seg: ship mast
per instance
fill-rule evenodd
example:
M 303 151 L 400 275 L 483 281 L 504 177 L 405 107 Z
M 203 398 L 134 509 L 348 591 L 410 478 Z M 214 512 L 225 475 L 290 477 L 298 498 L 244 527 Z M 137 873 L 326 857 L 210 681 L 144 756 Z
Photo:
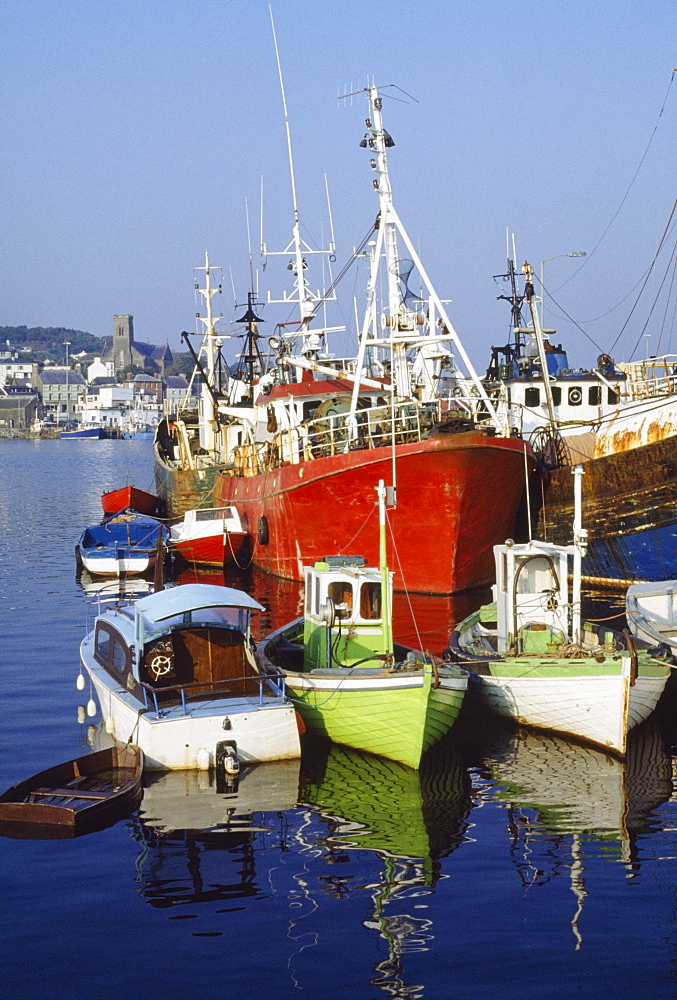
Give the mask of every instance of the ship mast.
M 500 435 L 509 435 L 510 431 L 507 420 L 500 415 L 489 398 L 405 229 L 394 206 L 385 150 L 394 146 L 394 141 L 383 125 L 381 96 L 378 87 L 371 85 L 366 88 L 371 114 L 366 120 L 367 131 L 360 145 L 372 151 L 371 166 L 376 175 L 373 184 L 379 198 L 378 236 L 372 253 L 370 277 L 367 292 L 367 302 L 361 334 L 351 412 L 356 412 L 360 376 L 369 347 L 390 350 L 394 401 L 413 398 L 413 391 L 408 352 L 414 351 L 428 364 L 434 359 L 439 368 L 441 359 L 449 356 L 451 347 L 462 360 L 470 379 L 460 379 L 459 385 L 474 410 L 479 399 Z M 388 301 L 382 324 L 388 331 L 387 338 L 378 334 L 376 301 L 378 273 L 383 257 L 387 267 Z M 407 286 L 408 275 L 415 266 L 427 294 L 426 300 L 412 295 Z M 398 239 L 403 242 L 411 259 L 406 263 L 399 258 Z M 473 399 L 467 391 L 466 380 L 471 383 Z
M 214 316 L 212 304 L 213 295 L 222 293 L 222 286 L 212 287 L 211 276 L 214 267 L 210 265 L 208 252 L 205 252 L 205 266 L 195 267 L 193 271 L 205 271 L 205 287 L 201 288 L 198 282 L 194 287 L 204 298 L 206 317 L 197 312 L 196 318 L 204 327 L 202 344 L 206 357 L 206 364 L 204 372 L 205 380 L 201 389 L 199 426 L 200 446 L 211 454 L 215 452 L 217 431 L 216 410 L 213 393 L 215 377 L 215 360 L 217 353 L 217 337 L 221 339 L 221 334 L 216 333 L 215 326 L 222 316 Z
M 284 114 L 292 198 L 293 216 L 292 238 L 283 251 L 269 251 L 262 240 L 261 253 L 265 256 L 291 256 L 287 267 L 294 275 L 294 285 L 292 294 L 283 293 L 282 299 L 267 298 L 270 303 L 288 304 L 295 303 L 299 311 L 298 329 L 290 333 L 282 333 L 282 341 L 289 341 L 301 333 L 302 341 L 301 353 L 307 358 L 315 360 L 322 348 L 327 349 L 326 334 L 345 330 L 344 326 L 319 328 L 310 326 L 316 315 L 317 303 L 336 300 L 335 293 L 324 297 L 319 291 L 313 294 L 306 277 L 307 259 L 310 255 L 325 254 L 332 260 L 334 253 L 333 235 L 328 250 L 314 250 L 301 238 L 300 219 L 297 197 L 290 125 L 279 53 L 273 18 L 271 9 L 270 14 Z

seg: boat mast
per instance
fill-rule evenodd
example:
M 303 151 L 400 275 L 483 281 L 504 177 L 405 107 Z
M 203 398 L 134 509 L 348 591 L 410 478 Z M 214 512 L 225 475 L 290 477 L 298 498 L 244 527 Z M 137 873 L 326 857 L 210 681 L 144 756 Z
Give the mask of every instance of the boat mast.
M 205 271 L 205 287 L 201 288 L 198 282 L 194 288 L 203 296 L 206 312 L 204 317 L 197 313 L 195 318 L 204 325 L 203 346 L 206 356 L 205 379 L 201 392 L 199 430 L 201 447 L 214 455 L 217 431 L 216 410 L 213 394 L 215 370 L 215 360 L 217 348 L 216 339 L 222 335 L 216 333 L 215 326 L 221 317 L 213 314 L 212 301 L 213 295 L 222 293 L 222 286 L 211 287 L 211 273 L 214 268 L 210 266 L 208 252 L 205 252 L 205 267 L 195 267 L 194 271 Z
M 510 433 L 509 423 L 498 411 L 486 392 L 409 237 L 394 206 L 385 150 L 394 146 L 394 142 L 383 126 L 381 97 L 378 87 L 371 85 L 366 88 L 372 115 L 366 119 L 367 131 L 360 145 L 376 153 L 370 164 L 377 176 L 372 183 L 379 196 L 378 236 L 373 252 L 367 304 L 361 335 L 352 410 L 356 409 L 360 373 L 369 347 L 390 349 L 394 396 L 400 399 L 412 399 L 412 389 L 407 352 L 414 350 L 418 352 L 444 351 L 451 345 L 461 358 L 473 387 L 472 396 L 463 385 L 464 379 L 459 383 L 472 408 L 476 407 L 479 398 L 498 432 L 507 437 Z M 419 308 L 411 308 L 407 301 L 406 274 L 400 272 L 398 237 L 402 240 L 427 292 L 427 300 L 419 300 Z M 388 312 L 383 321 L 389 332 L 388 339 L 377 335 L 375 301 L 378 271 L 382 256 L 386 258 L 388 289 Z M 400 280 L 405 285 L 404 296 L 400 290 Z M 436 333 L 438 326 L 442 334 Z
M 283 251 L 268 251 L 262 240 L 261 253 L 265 256 L 293 255 L 287 266 L 294 275 L 294 289 L 291 295 L 284 293 L 282 299 L 272 299 L 269 294 L 268 301 L 272 303 L 297 303 L 299 311 L 299 323 L 298 330 L 282 334 L 282 339 L 288 341 L 294 338 L 300 333 L 302 337 L 301 354 L 310 359 L 316 359 L 322 347 L 327 348 L 326 335 L 331 332 L 339 332 L 346 329 L 342 326 L 310 329 L 310 324 L 316 315 L 316 302 L 336 301 L 335 292 L 328 296 L 312 292 L 306 278 L 307 257 L 314 254 L 325 254 L 329 256 L 329 261 L 333 259 L 333 242 L 328 250 L 313 250 L 301 239 L 300 224 L 292 149 L 290 125 L 279 53 L 271 8 L 270 13 L 284 115 L 292 197 L 293 216 L 292 239 Z
M 582 560 L 587 550 L 588 534 L 587 530 L 582 528 L 582 479 L 584 472 L 582 465 L 576 465 L 571 470 L 574 477 L 574 509 L 573 538 L 574 548 L 572 582 L 572 638 L 573 642 L 580 645 L 581 641 L 581 595 L 582 573 Z
M 384 652 L 393 652 L 392 622 L 392 610 L 390 604 L 390 576 L 387 563 L 386 518 L 386 488 L 383 480 L 380 480 L 377 489 L 379 512 L 379 567 L 381 579 L 381 605 L 383 628 Z
M 554 409 L 554 404 L 541 324 L 539 316 L 533 282 L 534 268 L 526 261 L 521 270 L 525 275 L 525 295 L 529 307 L 537 343 L 550 425 L 554 431 L 557 426 L 557 422 Z

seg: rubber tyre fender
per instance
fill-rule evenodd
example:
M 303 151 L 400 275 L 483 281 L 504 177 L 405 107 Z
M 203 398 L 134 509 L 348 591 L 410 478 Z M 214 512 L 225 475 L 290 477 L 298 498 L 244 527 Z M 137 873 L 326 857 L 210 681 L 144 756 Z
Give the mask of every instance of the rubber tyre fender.
M 263 515 L 258 519 L 257 532 L 257 542 L 262 545 L 267 545 L 269 541 L 269 528 L 267 516 Z

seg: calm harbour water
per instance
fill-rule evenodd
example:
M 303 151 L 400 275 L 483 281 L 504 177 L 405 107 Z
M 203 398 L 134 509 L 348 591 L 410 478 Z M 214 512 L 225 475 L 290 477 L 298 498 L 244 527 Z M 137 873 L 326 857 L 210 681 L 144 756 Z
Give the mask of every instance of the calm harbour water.
M 20 841 L 0 837 L 3 892 L 3 986 L 6 997 L 55 998 L 261 998 L 324 997 L 467 998 L 677 997 L 677 800 L 672 781 L 677 751 L 676 698 L 673 687 L 661 704 L 656 722 L 638 733 L 625 763 L 554 737 L 507 730 L 466 705 L 452 738 L 434 749 L 419 773 L 355 752 L 307 744 L 301 761 L 260 766 L 246 773 L 235 797 L 217 795 L 205 775 L 174 773 L 149 779 L 139 811 L 106 830 L 69 841 Z M 90 695 L 76 690 L 79 643 L 91 618 L 90 597 L 76 577 L 74 545 L 84 526 L 100 519 L 100 493 L 126 482 L 153 489 L 151 444 L 147 441 L 0 441 L 0 678 L 2 705 L 0 788 L 86 750 L 89 724 L 77 724 L 77 706 Z M 396 631 L 401 638 L 414 632 L 412 609 L 425 644 L 440 652 L 450 622 L 481 602 L 482 594 L 450 600 L 398 599 Z M 299 614 L 299 585 L 251 573 L 228 581 L 247 588 L 269 609 L 257 625 L 259 633 Z

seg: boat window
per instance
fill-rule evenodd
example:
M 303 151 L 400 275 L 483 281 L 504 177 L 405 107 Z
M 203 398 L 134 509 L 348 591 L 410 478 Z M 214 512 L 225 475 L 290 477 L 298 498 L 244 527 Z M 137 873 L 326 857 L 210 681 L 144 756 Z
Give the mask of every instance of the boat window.
M 230 510 L 229 508 L 210 508 L 212 509 L 195 510 L 195 521 L 205 521 L 218 520 L 229 516 Z
M 540 405 L 540 387 L 528 387 L 525 391 L 525 405 L 531 407 Z
M 582 404 L 582 391 L 580 387 L 576 386 L 571 386 L 568 391 L 568 401 L 570 405 L 576 406 Z
M 100 663 L 105 664 L 108 660 L 110 645 L 110 636 L 108 632 L 100 628 L 96 631 L 95 646 L 95 657 Z
M 319 400 L 315 400 L 303 403 L 303 420 L 309 420 L 313 419 L 316 410 L 319 404 Z
M 319 577 L 316 577 L 315 584 L 315 602 L 314 613 L 317 617 L 319 615 L 320 601 L 320 581 Z
M 334 581 L 329 584 L 327 591 L 328 597 L 332 599 L 336 609 L 336 617 L 339 619 L 347 619 L 352 615 L 353 603 L 353 587 L 348 581 Z
M 112 664 L 115 669 L 121 673 L 125 670 L 127 663 L 127 659 L 126 650 L 119 641 L 113 639 L 112 644 Z
M 608 398 L 608 404 L 613 405 L 617 404 L 619 400 L 619 396 L 617 392 L 610 388 L 607 390 Z
M 555 584 L 550 563 L 546 557 L 532 559 L 525 563 L 518 576 L 517 589 L 517 594 L 538 594 L 550 590 Z
M 588 394 L 588 401 L 589 405 L 596 406 L 600 405 L 602 401 L 602 391 L 601 386 L 597 385 L 589 387 Z
M 381 584 L 377 582 L 364 582 L 360 589 L 360 617 L 367 620 L 373 620 L 380 619 L 381 615 Z
M 500 589 L 504 592 L 506 591 L 507 587 L 508 570 L 507 565 L 507 554 L 503 551 L 501 559 L 501 567 L 499 583 Z
M 557 386 L 552 386 L 551 390 L 553 405 L 557 406 L 561 405 L 561 398 L 562 394 L 561 387 Z

